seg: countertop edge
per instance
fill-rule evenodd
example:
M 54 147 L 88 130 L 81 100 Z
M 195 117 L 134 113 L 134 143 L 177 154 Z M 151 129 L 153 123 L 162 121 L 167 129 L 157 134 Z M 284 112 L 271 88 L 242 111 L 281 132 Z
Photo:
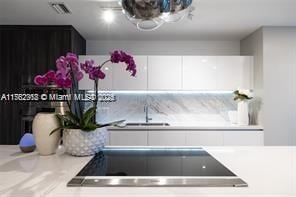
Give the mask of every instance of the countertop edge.
M 171 125 L 173 126 L 130 126 L 119 128 L 121 127 L 108 127 L 108 130 L 114 131 L 117 130 L 185 130 L 204 131 L 231 131 L 229 130 L 238 131 L 264 131 L 264 129 L 263 127 L 259 125 L 241 126 L 232 125 L 230 126 L 177 126 Z

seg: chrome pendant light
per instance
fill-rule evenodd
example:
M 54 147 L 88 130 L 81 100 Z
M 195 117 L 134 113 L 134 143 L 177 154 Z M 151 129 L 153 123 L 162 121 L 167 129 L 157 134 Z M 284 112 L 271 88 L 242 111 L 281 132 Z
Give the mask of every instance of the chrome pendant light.
M 190 14 L 191 9 L 188 8 L 192 5 L 192 0 L 120 0 L 123 10 L 123 11 L 127 18 L 129 20 L 140 30 L 149 31 L 154 30 L 161 26 L 164 22 L 176 22 L 182 19 L 187 15 Z

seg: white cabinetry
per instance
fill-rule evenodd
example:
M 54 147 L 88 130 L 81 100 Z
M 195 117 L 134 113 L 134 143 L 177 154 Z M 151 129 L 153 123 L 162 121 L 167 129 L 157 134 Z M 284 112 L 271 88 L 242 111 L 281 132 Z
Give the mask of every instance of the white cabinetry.
M 148 131 L 148 145 L 151 146 L 185 146 L 186 144 L 186 131 L 168 131 L 162 130 L 156 131 L 152 130 L 154 131 Z
M 224 145 L 227 146 L 263 146 L 264 144 L 264 140 L 263 131 L 224 131 Z
M 112 89 L 113 83 L 112 85 L 113 75 L 111 63 L 107 63 L 102 69 L 106 76 L 104 80 L 99 80 L 99 85 L 98 83 L 99 90 L 108 90 Z M 84 64 L 85 60 L 94 60 L 96 65 L 98 65 L 102 63 L 110 58 L 109 56 L 79 56 L 79 62 Z M 90 81 L 88 74 L 84 74 L 83 80 L 79 81 L 79 89 L 82 90 L 93 90 L 94 88 L 94 83 L 91 79 Z
M 203 130 L 205 131 L 197 130 L 110 130 L 110 145 L 115 146 L 263 146 L 264 142 L 263 131 L 257 130 L 239 131 L 241 130 Z
M 239 88 L 242 89 L 253 89 L 253 57 L 247 56 L 183 56 L 183 72 L 182 76 L 183 86 L 182 90 L 235 90 Z
M 189 146 L 223 146 L 223 131 L 187 131 L 186 134 L 186 145 Z
M 253 63 L 253 59 L 252 57 L 244 56 L 219 56 L 221 57 L 216 57 L 216 61 L 217 81 L 217 85 L 216 89 L 219 90 L 226 90 L 247 89 L 252 89 L 253 87 L 252 77 Z
M 147 88 L 147 56 L 134 56 L 134 59 L 136 63 L 137 67 L 137 72 L 135 77 L 132 77 L 130 72 L 126 72 L 126 66 L 124 63 L 116 64 L 112 65 L 113 73 L 113 90 L 146 90 Z
M 183 56 L 183 70 L 182 74 L 183 86 L 183 90 L 215 90 L 216 88 L 216 62 L 215 57 L 201 56 Z
M 125 130 L 120 130 L 118 131 L 108 131 L 110 132 L 109 141 L 109 145 L 114 146 L 147 146 L 147 131 L 137 130 L 123 131 Z
M 136 77 L 131 77 L 129 72 L 126 71 L 126 65 L 122 63 L 117 64 L 107 63 L 102 70 L 106 73 L 106 78 L 99 81 L 99 89 L 102 90 L 181 90 L 234 90 L 239 88 L 244 89 L 253 89 L 253 57 L 247 56 L 147 56 L 133 56 L 137 65 L 137 73 Z M 99 64 L 110 58 L 109 56 L 79 56 L 79 61 L 83 62 L 87 59 L 92 59 L 98 64 Z M 79 89 L 93 89 L 93 83 L 86 75 L 79 83 Z
M 148 89 L 151 90 L 181 90 L 182 88 L 182 57 L 180 56 L 148 56 Z

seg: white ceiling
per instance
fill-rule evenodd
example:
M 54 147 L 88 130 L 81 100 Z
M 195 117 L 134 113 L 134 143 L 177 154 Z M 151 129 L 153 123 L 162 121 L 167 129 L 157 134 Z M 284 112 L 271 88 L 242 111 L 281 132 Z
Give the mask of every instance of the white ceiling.
M 296 0 L 194 0 L 195 11 L 193 12 L 194 16 L 192 21 L 186 18 L 182 22 L 165 24 L 157 30 L 152 32 L 143 32 L 138 30 L 130 23 L 129 23 L 121 12 L 116 12 L 116 19 L 115 23 L 108 26 L 101 19 L 101 15 L 100 4 L 103 0 L 62 0 L 72 11 L 72 15 L 59 15 L 49 7 L 48 2 L 57 0 L 0 0 L 0 24 L 52 25 L 73 25 L 87 40 L 238 40 L 243 38 L 261 26 L 296 26 Z

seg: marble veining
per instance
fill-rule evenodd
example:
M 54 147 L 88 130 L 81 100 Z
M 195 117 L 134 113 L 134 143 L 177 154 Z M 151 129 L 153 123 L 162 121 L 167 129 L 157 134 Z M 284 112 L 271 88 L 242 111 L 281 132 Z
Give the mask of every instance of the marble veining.
M 149 117 L 153 118 L 152 122 L 167 122 L 173 124 L 187 124 L 218 123 L 224 124 L 229 122 L 227 111 L 236 110 L 236 102 L 233 101 L 233 95 L 230 93 L 186 93 L 155 93 L 151 94 L 147 93 L 139 94 L 115 93 L 117 101 L 109 103 L 98 103 L 97 122 L 107 122 L 122 119 L 124 119 L 128 122 L 144 122 L 145 120 L 144 106 L 147 105 L 149 108 Z

